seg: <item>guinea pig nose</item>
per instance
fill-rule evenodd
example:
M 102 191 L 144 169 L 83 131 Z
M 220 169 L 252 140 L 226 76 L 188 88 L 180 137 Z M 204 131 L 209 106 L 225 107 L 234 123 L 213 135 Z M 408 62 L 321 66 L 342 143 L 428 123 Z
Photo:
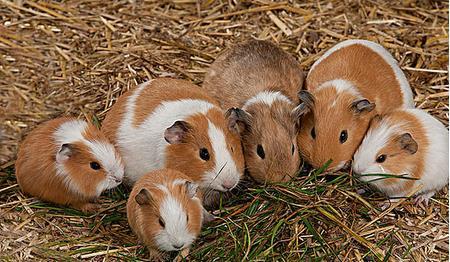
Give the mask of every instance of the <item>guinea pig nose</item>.
M 235 183 L 230 181 L 226 181 L 224 182 L 223 182 L 222 186 L 225 188 L 223 189 L 230 190 L 235 186 Z
M 114 180 L 115 182 L 120 184 L 122 181 L 122 179 L 115 177 L 114 176 Z
M 181 249 L 183 246 L 183 244 L 180 245 L 180 244 L 175 245 L 174 243 L 173 247 L 177 250 Z

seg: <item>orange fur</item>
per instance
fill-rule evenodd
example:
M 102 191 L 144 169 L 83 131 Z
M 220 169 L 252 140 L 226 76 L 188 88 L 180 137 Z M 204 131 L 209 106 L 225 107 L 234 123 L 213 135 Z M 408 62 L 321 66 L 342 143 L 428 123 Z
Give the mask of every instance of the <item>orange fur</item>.
M 348 108 L 355 99 L 354 95 L 346 94 L 336 101 L 336 105 L 332 107 L 329 106 L 336 100 L 336 90 L 332 88 L 318 90 L 315 94 L 316 97 L 320 97 L 322 99 L 316 99 L 313 112 L 306 115 L 302 120 L 302 126 L 298 136 L 298 146 L 304 159 L 314 167 L 318 168 L 325 164 L 330 158 L 332 161 L 329 166 L 331 170 L 340 163 L 350 160 L 356 150 L 361 142 L 369 125 L 370 120 L 374 115 L 374 111 L 357 116 Z M 339 137 L 341 130 L 347 130 L 349 139 L 344 144 L 340 144 Z M 315 140 L 311 137 L 311 131 L 314 126 L 316 136 Z M 336 121 L 337 115 L 338 111 L 340 121 Z
M 65 205 L 69 205 L 82 210 L 88 209 L 92 206 L 88 203 L 93 201 L 97 194 L 96 187 L 106 176 L 105 171 L 101 170 L 94 171 L 89 167 L 89 163 L 96 160 L 90 152 L 86 145 L 80 142 L 73 143 L 75 154 L 64 164 L 72 180 L 72 184 L 79 190 L 77 192 L 71 191 L 64 181 L 62 176 L 56 174 L 55 158 L 60 146 L 56 144 L 53 135 L 60 125 L 75 119 L 65 117 L 48 121 L 40 125 L 27 136 L 20 146 L 16 163 L 16 175 L 18 183 L 22 190 L 26 193 L 44 200 Z M 90 125 L 85 135 L 91 139 L 105 139 L 94 126 Z
M 403 104 L 402 95 L 400 85 L 396 79 L 394 71 L 382 57 L 371 49 L 363 45 L 355 44 L 340 49 L 334 52 L 320 63 L 315 66 L 313 71 L 309 72 L 306 81 L 306 88 L 312 92 L 323 83 L 335 79 L 344 79 L 353 83 L 362 95 L 369 100 L 376 103 L 376 109 L 378 113 L 386 113 L 402 106 Z

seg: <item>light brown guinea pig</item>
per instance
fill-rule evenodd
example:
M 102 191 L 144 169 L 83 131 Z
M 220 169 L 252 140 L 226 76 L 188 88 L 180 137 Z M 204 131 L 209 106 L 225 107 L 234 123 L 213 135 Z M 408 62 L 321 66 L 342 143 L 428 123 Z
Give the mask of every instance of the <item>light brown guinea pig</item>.
M 138 237 L 148 248 L 152 259 L 160 259 L 162 254 L 161 251 L 177 251 L 189 248 L 197 237 L 199 235 L 203 221 L 203 210 L 201 202 L 196 193 L 198 186 L 188 177 L 181 172 L 169 169 L 161 169 L 149 173 L 143 176 L 135 183 L 127 203 L 127 215 L 129 224 L 133 231 Z
M 336 171 L 347 166 L 368 128 L 371 118 L 377 114 L 383 114 L 398 108 L 414 108 L 412 91 L 403 73 L 392 56 L 381 45 L 365 40 L 348 40 L 338 44 L 329 50 L 317 61 L 313 65 L 306 79 L 306 87 L 308 91 L 301 91 L 299 95 L 302 102 L 299 106 L 303 109 L 301 120 L 302 127 L 298 136 L 298 144 L 302 157 L 315 168 L 321 167 L 331 160 L 327 170 Z
M 94 201 L 104 190 L 114 188 L 122 182 L 124 168 L 120 157 L 113 146 L 101 132 L 94 126 L 84 121 L 73 118 L 65 117 L 45 122 L 29 133 L 20 146 L 17 159 L 15 164 L 17 181 L 23 192 L 47 201 L 70 206 L 86 212 L 96 208 Z
M 303 79 L 303 73 L 299 64 L 293 57 L 271 42 L 259 40 L 250 40 L 233 47 L 218 57 L 210 67 L 203 84 L 203 88 L 209 92 L 214 98 L 218 100 L 223 108 L 238 107 L 244 109 L 239 120 L 243 128 L 241 135 L 247 171 L 252 178 L 259 182 L 269 181 L 276 182 L 288 181 L 295 176 L 300 164 L 300 159 L 296 144 L 296 138 L 298 126 L 298 120 L 295 106 L 298 102 L 298 92 L 302 89 Z

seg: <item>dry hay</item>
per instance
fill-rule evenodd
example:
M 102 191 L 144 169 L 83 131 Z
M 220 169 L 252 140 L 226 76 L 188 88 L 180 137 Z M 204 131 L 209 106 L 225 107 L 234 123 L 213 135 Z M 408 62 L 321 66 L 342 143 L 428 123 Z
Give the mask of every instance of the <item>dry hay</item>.
M 274 41 L 297 58 L 306 70 L 325 50 L 341 40 L 352 38 L 368 39 L 382 44 L 394 55 L 406 73 L 414 90 L 416 106 L 425 109 L 448 126 L 448 3 L 443 1 L 300 1 L 298 5 L 287 1 L 274 3 L 262 0 L 248 1 L 197 1 L 187 0 L 159 1 L 67 1 L 63 3 L 44 1 L 0 0 L 0 118 L 3 122 L 0 157 L 0 259 L 13 261 L 34 259 L 45 260 L 49 257 L 57 260 L 78 259 L 109 260 L 145 258 L 145 248 L 139 245 L 127 225 L 124 207 L 126 195 L 121 188 L 102 198 L 102 210 L 98 214 L 86 216 L 72 210 L 41 202 L 23 195 L 16 184 L 13 166 L 18 143 L 38 123 L 62 115 L 69 114 L 88 119 L 101 119 L 119 95 L 147 79 L 164 76 L 188 79 L 198 84 L 202 82 L 207 65 L 226 47 L 252 37 Z M 260 259 L 296 260 L 314 257 L 326 260 L 377 260 L 385 257 L 390 260 L 437 261 L 448 260 L 448 193 L 441 192 L 428 207 L 415 207 L 410 200 L 401 201 L 398 207 L 382 213 L 376 208 L 380 195 L 359 196 L 353 192 L 360 187 L 347 173 L 336 174 L 332 177 L 314 173 L 309 176 L 301 176 L 289 185 L 254 186 L 240 192 L 220 209 L 221 218 L 204 229 L 201 238 L 192 249 L 192 259 L 203 260 L 219 257 L 230 260 L 251 260 Z

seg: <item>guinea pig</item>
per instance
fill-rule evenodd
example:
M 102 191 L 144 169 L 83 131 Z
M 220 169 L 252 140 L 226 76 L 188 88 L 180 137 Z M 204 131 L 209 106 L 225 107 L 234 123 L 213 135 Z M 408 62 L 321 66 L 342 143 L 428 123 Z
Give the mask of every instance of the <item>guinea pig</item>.
M 361 142 L 371 119 L 377 114 L 383 114 L 398 108 L 414 108 L 412 91 L 406 78 L 394 59 L 381 45 L 365 40 L 348 40 L 338 44 L 329 50 L 318 60 L 314 63 L 306 79 L 306 89 L 299 93 L 301 102 L 299 106 L 303 109 L 300 114 L 302 127 L 298 135 L 298 145 L 301 156 L 315 168 L 323 167 L 329 161 L 327 170 L 334 171 L 347 167 L 354 153 Z
M 249 40 L 230 49 L 220 56 L 211 65 L 204 80 L 203 87 L 210 94 L 225 108 L 232 107 L 238 107 L 243 109 L 238 120 L 243 128 L 241 135 L 247 171 L 252 178 L 259 182 L 283 182 L 288 181 L 295 176 L 300 165 L 300 160 L 296 141 L 298 125 L 297 110 L 298 98 L 297 93 L 301 90 L 303 83 L 303 72 L 300 65 L 293 57 L 271 42 L 259 40 Z
M 199 184 L 202 190 L 214 190 L 225 192 L 234 188 L 238 183 L 243 175 L 244 167 L 244 160 L 239 135 L 240 125 L 237 121 L 237 116 L 241 114 L 240 109 L 234 108 L 224 112 L 211 97 L 199 87 L 184 80 L 160 78 L 142 84 L 120 97 L 107 114 L 102 126 L 102 130 L 115 144 L 122 156 L 125 164 L 125 177 L 128 183 L 133 184 L 142 176 L 147 173 L 164 167 L 180 171 L 187 175 L 195 182 Z
M 23 192 L 47 201 L 69 206 L 87 212 L 96 209 L 95 199 L 105 190 L 114 188 L 121 183 L 124 173 L 124 169 L 121 158 L 114 147 L 96 127 L 84 121 L 69 117 L 63 117 L 45 122 L 29 133 L 19 148 L 17 160 L 15 164 L 17 181 Z
M 449 133 L 443 124 L 422 110 L 416 109 L 399 109 L 385 115 L 373 119 L 367 133 L 355 154 L 352 166 L 353 172 L 363 175 L 358 178 L 372 185 L 392 198 L 403 197 L 420 185 L 424 186 L 417 193 L 417 200 L 428 202 L 429 198 L 433 196 L 435 192 L 441 189 L 448 184 L 449 174 Z M 374 175 L 366 176 L 371 174 L 388 174 L 402 176 L 410 179 L 393 177 L 389 178 Z
M 189 248 L 197 237 L 199 235 L 203 221 L 203 208 L 200 200 L 196 194 L 198 186 L 187 176 L 179 171 L 167 169 L 153 171 L 143 176 L 135 183 L 127 203 L 127 216 L 129 224 L 133 231 L 144 244 L 148 247 L 151 256 L 155 259 L 161 255 L 161 251 L 176 251 Z

